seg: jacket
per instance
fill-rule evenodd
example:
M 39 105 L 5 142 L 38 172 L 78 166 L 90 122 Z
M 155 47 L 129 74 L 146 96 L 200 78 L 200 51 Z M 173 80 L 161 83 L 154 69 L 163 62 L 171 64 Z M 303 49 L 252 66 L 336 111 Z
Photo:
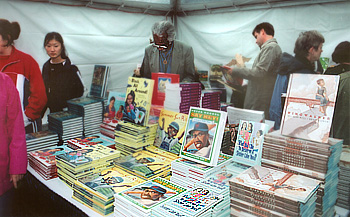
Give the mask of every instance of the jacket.
M 71 63 L 70 59 L 68 57 L 64 63 L 54 64 L 50 63 L 50 58 L 43 66 L 42 71 L 42 75 L 44 82 L 48 99 L 46 106 L 49 108 L 51 113 L 61 111 L 67 106 L 67 100 L 83 96 L 84 90 L 84 86 L 79 72 L 78 67 Z M 46 109 L 44 109 L 43 112 L 44 113 Z
M 27 154 L 25 132 L 23 124 L 23 116 L 18 92 L 10 77 L 5 74 L 0 72 L 0 136 L 0 195 L 4 194 L 8 190 L 14 185 L 10 180 L 9 174 L 25 174 L 27 167 Z
M 269 111 L 270 103 L 276 77 L 275 72 L 279 64 L 282 52 L 275 38 L 272 38 L 264 43 L 261 47 L 260 52 L 256 58 L 251 69 L 245 68 L 233 68 L 232 74 L 240 77 L 249 80 L 245 97 L 244 104 L 244 108 L 253 110 L 264 111 L 265 117 L 267 120 L 269 117 Z
M 280 128 L 282 114 L 281 95 L 282 93 L 286 93 L 288 85 L 289 79 L 289 75 L 293 73 L 315 74 L 314 67 L 306 58 L 302 57 L 294 57 L 287 53 L 283 53 L 281 59 L 280 64 L 277 70 L 277 75 L 271 100 L 269 112 L 270 114 L 270 120 L 275 121 L 274 129 L 277 130 Z
M 28 103 L 25 107 L 24 112 L 27 117 L 34 120 L 40 117 L 42 111 L 46 104 L 47 100 L 44 83 L 42 77 L 38 63 L 29 55 L 16 49 L 13 45 L 12 47 L 12 51 L 8 59 L 4 60 L 3 58 L 0 62 L 0 71 L 5 73 L 10 76 L 14 83 L 17 84 L 17 74 L 23 75 L 29 82 L 30 90 L 29 88 L 30 96 L 28 93 L 24 93 L 24 95 L 29 95 Z

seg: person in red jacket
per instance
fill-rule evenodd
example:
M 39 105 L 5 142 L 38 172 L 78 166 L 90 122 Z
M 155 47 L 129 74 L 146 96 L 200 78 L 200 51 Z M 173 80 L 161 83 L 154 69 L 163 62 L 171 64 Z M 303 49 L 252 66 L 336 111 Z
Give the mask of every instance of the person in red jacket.
M 16 49 L 14 45 L 14 40 L 18 39 L 21 30 L 18 22 L 12 22 L 12 23 L 5 19 L 0 19 L 0 71 L 10 76 L 17 88 L 19 92 L 23 113 L 24 124 L 26 128 L 26 133 L 41 131 L 41 113 L 47 102 L 47 98 L 44 84 L 38 63 L 30 55 Z

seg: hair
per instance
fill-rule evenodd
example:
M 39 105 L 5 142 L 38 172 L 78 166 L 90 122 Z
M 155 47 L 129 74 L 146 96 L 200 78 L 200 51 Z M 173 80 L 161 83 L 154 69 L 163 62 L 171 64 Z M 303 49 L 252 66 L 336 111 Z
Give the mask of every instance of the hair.
M 169 21 L 158 21 L 160 22 L 156 22 L 152 27 L 152 33 L 157 35 L 161 35 L 162 34 L 167 33 L 168 37 L 168 41 L 171 42 L 175 40 L 175 28 L 173 24 Z
M 294 53 L 299 56 L 307 57 L 309 52 L 309 49 L 313 47 L 317 51 L 320 45 L 320 44 L 325 42 L 325 40 L 321 33 L 315 30 L 311 30 L 313 31 L 308 31 L 302 32 L 300 33 L 298 38 L 295 43 Z
M 131 95 L 133 97 L 132 102 L 131 104 L 135 105 L 135 93 L 132 89 L 127 95 L 127 96 Z M 128 105 L 127 101 L 127 97 L 126 96 L 125 104 Z
M 263 131 L 261 130 L 256 131 L 259 132 L 260 136 L 262 136 L 263 135 Z
M 57 32 L 50 32 L 46 34 L 44 41 L 44 48 L 51 40 L 55 40 L 58 41 L 61 45 L 62 49 L 61 54 L 61 58 L 63 59 L 67 59 L 68 57 L 64 43 L 64 41 L 61 35 Z
M 111 102 L 113 99 L 115 101 L 116 100 L 114 96 L 112 96 L 109 101 Z
M 8 20 L 4 19 L 0 19 L 0 35 L 1 35 L 3 40 L 8 42 L 7 43 L 6 46 L 9 46 L 14 44 L 14 40 L 17 40 L 19 37 L 21 30 L 20 26 L 18 22 L 9 22 Z
M 336 47 L 333 53 L 332 54 L 332 60 L 337 63 L 350 63 L 350 42 L 348 41 L 344 41 L 340 43 L 336 46 Z
M 252 32 L 252 35 L 255 37 L 254 33 L 260 33 L 260 32 L 263 28 L 267 35 L 269 35 L 274 36 L 274 28 L 271 24 L 267 22 L 263 22 L 263 23 L 258 24 L 254 29 Z

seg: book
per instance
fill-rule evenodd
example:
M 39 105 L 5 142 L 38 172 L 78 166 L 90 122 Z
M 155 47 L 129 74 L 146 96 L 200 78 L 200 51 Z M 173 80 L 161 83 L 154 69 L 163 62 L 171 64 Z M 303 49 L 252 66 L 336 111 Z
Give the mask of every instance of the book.
M 339 82 L 339 75 L 300 74 L 291 74 L 289 80 L 283 113 L 281 123 L 281 132 L 283 135 L 300 138 L 313 141 L 327 143 L 328 141 L 332 121 Z
M 176 112 L 162 109 L 159 116 L 159 121 L 156 134 L 156 137 L 154 141 L 154 145 L 163 149 L 174 153 L 179 154 L 181 146 L 183 142 L 183 138 L 184 132 L 186 126 L 188 115 L 186 114 Z
M 219 111 L 208 109 L 191 107 L 189 113 L 188 120 L 186 126 L 185 134 L 185 138 L 180 151 L 180 157 L 182 157 L 200 163 L 211 166 L 217 165 L 218 160 L 226 121 L 227 117 L 227 112 Z
M 95 97 L 100 98 L 104 98 L 105 96 L 108 83 L 110 67 L 105 65 L 95 65 L 94 68 L 91 85 L 89 95 Z
M 123 116 L 123 120 L 143 126 L 147 125 L 150 113 L 150 110 L 152 99 L 154 84 L 154 80 L 145 78 L 129 77 L 126 92 L 126 96 L 124 105 Z
M 233 161 L 238 162 L 245 165 L 252 166 L 257 165 L 261 165 L 261 161 L 263 145 L 264 135 L 267 133 L 268 129 L 267 125 L 263 123 L 257 123 L 257 122 L 241 120 L 240 123 L 239 131 L 238 131 L 236 143 L 233 156 Z
M 165 96 L 165 92 L 166 84 L 169 83 L 179 83 L 179 74 L 163 73 L 151 73 L 151 77 L 154 81 L 154 87 L 153 91 L 152 104 L 155 105 L 162 105 L 164 104 Z
M 124 102 L 126 94 L 123 92 L 109 91 L 107 104 L 104 109 L 104 118 L 103 123 L 111 124 L 116 122 L 113 120 L 121 120 L 123 116 Z

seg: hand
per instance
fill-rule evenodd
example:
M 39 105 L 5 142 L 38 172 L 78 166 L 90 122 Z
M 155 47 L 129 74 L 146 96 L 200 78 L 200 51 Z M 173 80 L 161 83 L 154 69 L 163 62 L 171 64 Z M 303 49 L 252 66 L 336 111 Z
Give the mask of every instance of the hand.
M 10 181 L 13 182 L 15 188 L 17 189 L 17 184 L 24 176 L 24 174 L 10 174 Z
M 227 72 L 227 74 L 232 74 L 233 67 L 230 67 L 226 65 L 222 66 L 221 65 L 221 69 Z
M 139 76 L 140 76 L 140 68 L 136 68 L 135 70 L 134 68 L 134 75 Z

